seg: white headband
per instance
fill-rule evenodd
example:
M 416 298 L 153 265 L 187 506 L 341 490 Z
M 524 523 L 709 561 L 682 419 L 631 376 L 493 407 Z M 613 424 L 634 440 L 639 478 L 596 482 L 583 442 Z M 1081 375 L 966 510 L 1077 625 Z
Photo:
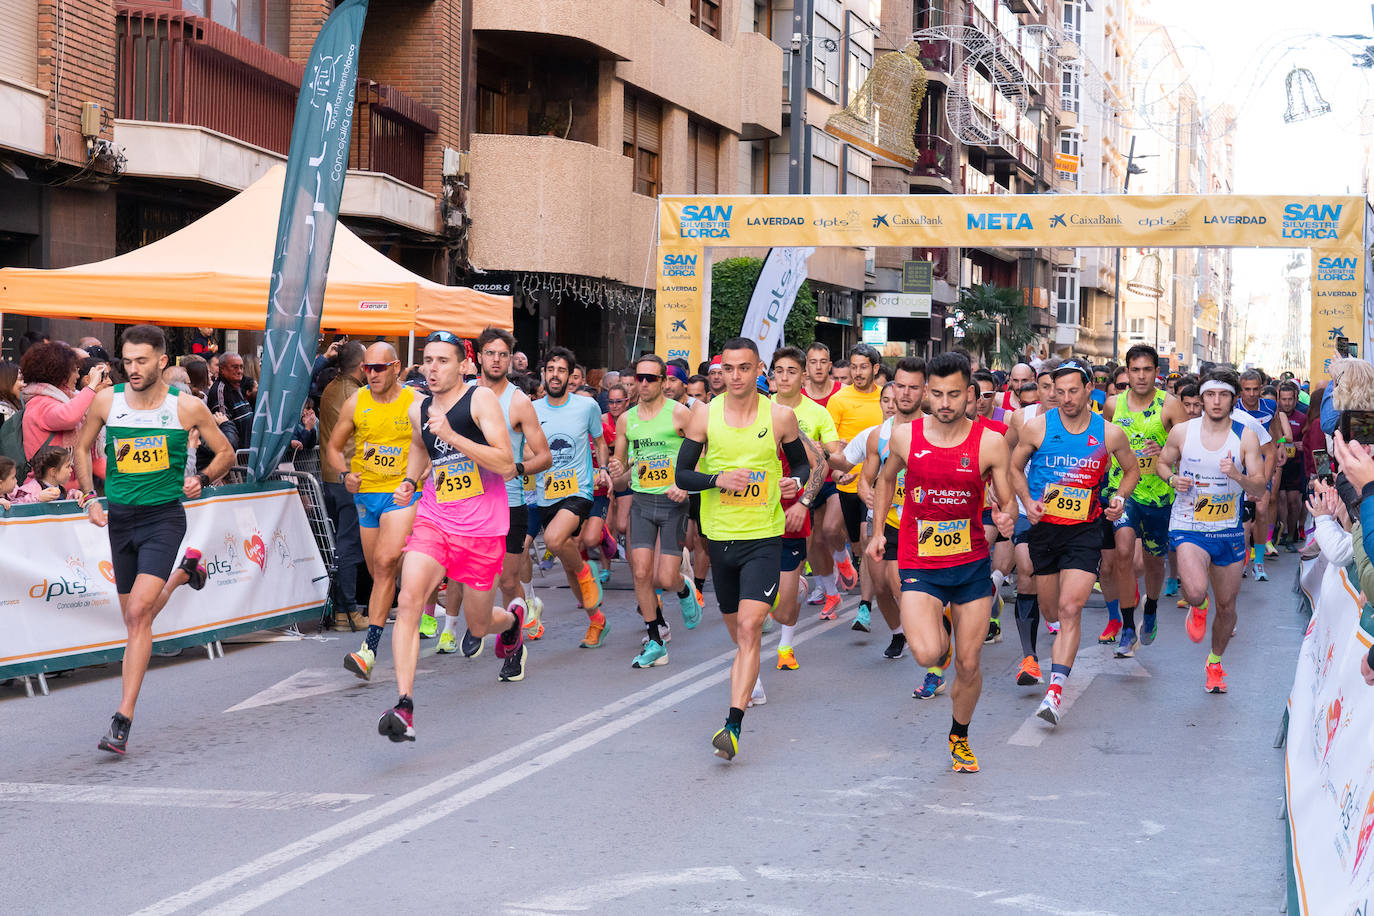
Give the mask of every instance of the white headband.
M 1202 383 L 1199 393 L 1204 394 L 1211 390 L 1220 390 L 1228 392 L 1235 396 L 1237 390 L 1228 383 L 1215 379 L 1211 379 Z

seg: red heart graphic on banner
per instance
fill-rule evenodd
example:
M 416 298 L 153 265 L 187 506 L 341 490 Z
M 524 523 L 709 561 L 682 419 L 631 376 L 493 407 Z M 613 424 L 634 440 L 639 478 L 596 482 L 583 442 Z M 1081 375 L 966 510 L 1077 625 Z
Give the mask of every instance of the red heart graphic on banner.
M 98 565 L 99 570 L 103 577 L 111 583 L 115 582 L 112 562 L 101 560 Z
M 260 536 L 255 534 L 251 539 L 246 539 L 243 544 L 245 553 L 248 559 L 257 564 L 260 568 L 265 570 L 265 566 L 266 552 L 265 545 Z

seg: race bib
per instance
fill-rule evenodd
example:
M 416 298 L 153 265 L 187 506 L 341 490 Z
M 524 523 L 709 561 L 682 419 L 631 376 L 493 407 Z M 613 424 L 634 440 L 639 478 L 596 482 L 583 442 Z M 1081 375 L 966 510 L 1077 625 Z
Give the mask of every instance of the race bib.
M 1067 521 L 1086 521 L 1092 505 L 1093 491 L 1087 488 L 1053 485 L 1046 490 L 1042 500 L 1045 507 L 1045 515 Z
M 638 462 L 638 480 L 641 486 L 648 487 L 662 487 L 672 485 L 674 478 L 674 468 L 671 457 L 665 456 L 656 458 L 643 459 Z
M 900 513 L 904 506 L 906 494 L 904 471 L 898 473 L 892 506 L 893 511 Z
M 765 506 L 768 493 L 768 476 L 766 471 L 757 471 L 749 470 L 750 482 L 740 491 L 728 491 L 724 489 L 720 489 L 720 505 L 725 506 L 747 508 L 757 508 Z
M 522 483 L 523 491 L 527 493 L 532 493 L 535 489 L 535 479 L 533 475 L 526 474 L 522 478 Z
M 560 499 L 576 495 L 580 492 L 577 470 L 573 468 L 564 468 L 556 470 L 550 470 L 546 475 L 544 487 L 544 494 L 546 499 Z
M 1291 442 L 1286 444 L 1286 454 L 1288 459 L 1294 459 L 1297 455 L 1297 448 L 1296 444 Z
M 437 501 L 441 503 L 453 502 L 481 495 L 484 491 L 482 480 L 473 460 L 468 458 L 458 458 L 433 465 L 433 474 Z
M 1136 450 L 1137 461 L 1142 476 L 1154 471 L 1157 455 L 1146 455 L 1142 450 Z
M 938 521 L 918 521 L 918 555 L 922 557 L 940 557 L 956 555 L 968 552 L 970 548 L 969 519 L 961 519 Z
M 1234 493 L 1224 496 L 1199 495 L 1195 500 L 1193 509 L 1195 521 L 1212 523 L 1225 522 L 1233 522 L 1237 519 L 1238 495 Z
M 363 448 L 363 464 L 365 468 L 382 477 L 393 477 L 404 472 L 406 465 L 406 450 L 404 446 L 384 445 L 365 442 Z
M 115 440 L 116 465 L 117 471 L 122 474 L 142 474 L 168 470 L 170 466 L 166 436 L 160 434 L 120 439 Z

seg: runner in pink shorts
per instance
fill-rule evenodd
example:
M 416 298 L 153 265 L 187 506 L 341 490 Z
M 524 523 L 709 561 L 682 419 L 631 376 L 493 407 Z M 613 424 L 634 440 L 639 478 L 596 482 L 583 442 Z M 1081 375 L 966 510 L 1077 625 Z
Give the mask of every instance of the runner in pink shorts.
M 504 555 L 509 522 L 505 481 L 516 473 L 505 419 L 497 398 L 490 390 L 464 382 L 461 370 L 465 349 L 462 340 L 447 331 L 436 331 L 426 339 L 423 364 L 432 395 L 409 408 L 413 433 L 406 478 L 396 489 L 395 499 L 399 505 L 411 500 L 421 474 L 425 477 L 413 530 L 407 542 L 401 572 L 402 583 L 392 644 L 400 699 L 379 721 L 378 732 L 395 742 L 415 740 L 412 691 L 419 654 L 419 625 L 423 604 L 446 576 L 465 586 L 463 601 L 469 631 L 478 638 L 499 632 L 494 651 L 503 662 L 499 677 L 503 681 L 522 681 L 527 650 L 523 643 L 524 601 L 518 598 L 507 608 L 494 608 L 494 592 Z

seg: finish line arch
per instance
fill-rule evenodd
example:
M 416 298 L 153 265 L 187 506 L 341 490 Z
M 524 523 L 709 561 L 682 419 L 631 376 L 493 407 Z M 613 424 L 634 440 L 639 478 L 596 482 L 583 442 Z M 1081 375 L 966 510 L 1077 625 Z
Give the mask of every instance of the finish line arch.
M 807 246 L 1171 248 L 1308 248 L 1311 252 L 1311 343 L 1309 374 L 1323 379 L 1336 335 L 1360 341 L 1362 354 L 1370 354 L 1374 312 L 1366 303 L 1370 259 L 1365 200 L 1357 196 L 1298 197 L 1230 195 L 1041 195 L 834 195 L 660 196 L 655 353 L 697 364 L 709 339 L 710 255 L 712 248 Z

